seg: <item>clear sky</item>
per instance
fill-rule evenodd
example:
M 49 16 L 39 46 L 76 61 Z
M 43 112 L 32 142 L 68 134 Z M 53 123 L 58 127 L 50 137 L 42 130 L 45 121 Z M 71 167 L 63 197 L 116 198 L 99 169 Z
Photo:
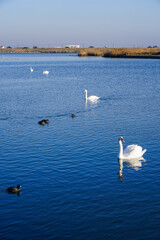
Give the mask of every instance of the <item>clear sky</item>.
M 96 47 L 144 47 L 156 45 L 160 47 L 160 0 L 78 0 L 0 0 L 0 45 L 16 47 L 25 46 L 31 47 L 31 46 L 35 45 L 39 47 L 56 47 L 61 46 L 63 47 L 67 44 L 79 44 L 85 47 L 92 45 Z

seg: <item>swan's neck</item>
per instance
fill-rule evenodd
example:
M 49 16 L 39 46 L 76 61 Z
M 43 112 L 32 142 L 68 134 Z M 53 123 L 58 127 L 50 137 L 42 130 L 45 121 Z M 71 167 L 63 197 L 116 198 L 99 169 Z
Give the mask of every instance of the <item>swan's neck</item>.
M 119 158 L 122 158 L 123 154 L 123 146 L 122 141 L 119 141 L 120 149 L 119 154 Z
M 87 102 L 87 90 L 85 93 L 85 99 Z

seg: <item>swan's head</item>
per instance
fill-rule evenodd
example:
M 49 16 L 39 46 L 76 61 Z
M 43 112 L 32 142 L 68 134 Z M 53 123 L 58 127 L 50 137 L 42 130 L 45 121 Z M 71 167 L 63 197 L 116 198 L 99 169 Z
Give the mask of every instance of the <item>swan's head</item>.
M 87 90 L 85 88 L 84 93 L 87 93 Z
M 119 143 L 120 141 L 125 142 L 123 138 L 124 137 L 120 137 L 119 139 Z

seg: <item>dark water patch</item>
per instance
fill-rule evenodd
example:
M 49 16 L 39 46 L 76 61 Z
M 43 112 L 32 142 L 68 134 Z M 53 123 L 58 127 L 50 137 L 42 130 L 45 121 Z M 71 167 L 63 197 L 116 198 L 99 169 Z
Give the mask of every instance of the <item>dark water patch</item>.
M 9 117 L 3 117 L 5 118 L 1 117 L 0 116 L 0 121 L 5 121 L 9 119 Z

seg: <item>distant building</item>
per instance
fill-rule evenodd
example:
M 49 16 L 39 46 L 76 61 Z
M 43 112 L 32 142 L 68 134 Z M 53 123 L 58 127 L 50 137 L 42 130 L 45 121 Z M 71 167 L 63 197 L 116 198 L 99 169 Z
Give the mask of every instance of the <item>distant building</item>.
M 66 48 L 80 48 L 80 45 L 66 45 L 65 49 Z
M 0 49 L 4 49 L 5 47 L 4 46 L 0 46 Z

